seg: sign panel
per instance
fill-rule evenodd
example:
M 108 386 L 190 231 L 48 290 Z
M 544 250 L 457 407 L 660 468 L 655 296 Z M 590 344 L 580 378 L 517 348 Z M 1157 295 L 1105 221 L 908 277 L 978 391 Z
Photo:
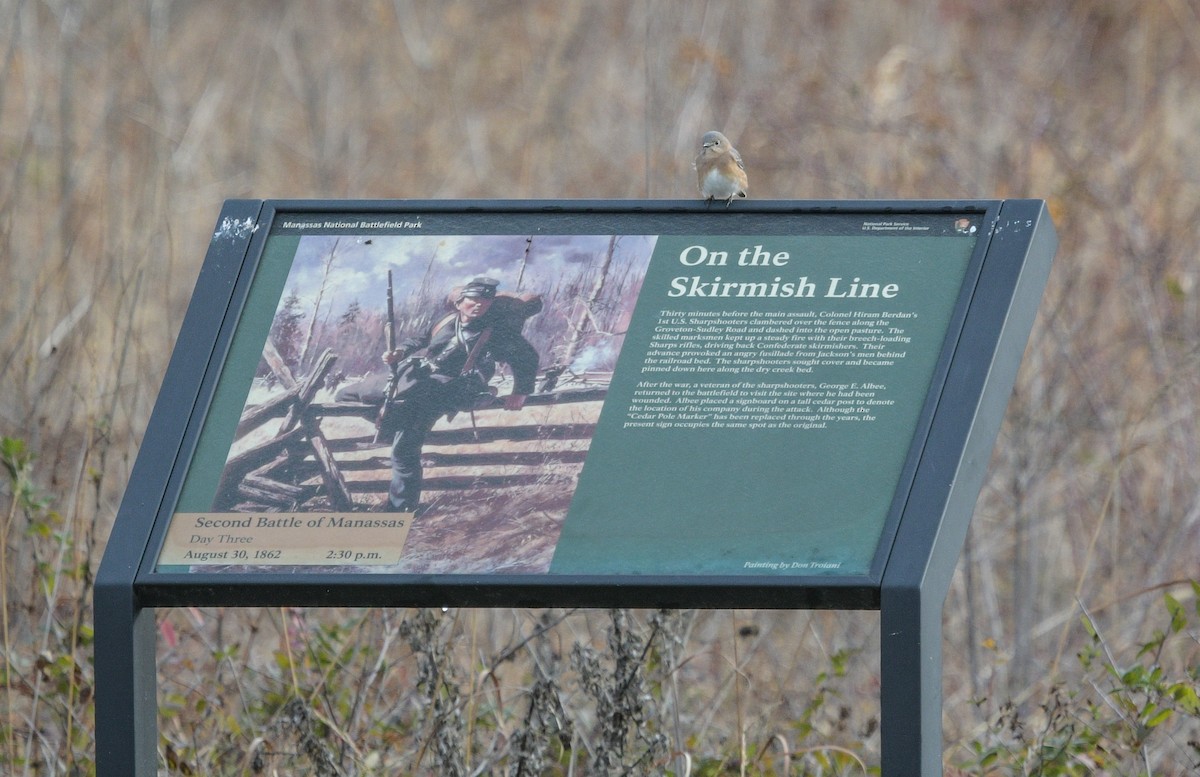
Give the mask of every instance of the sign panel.
M 936 398 L 940 373 L 958 336 L 993 217 L 985 207 L 965 205 L 931 212 L 865 208 L 843 212 L 626 214 L 620 220 L 547 212 L 495 213 L 280 211 L 264 223 L 223 225 L 228 231 L 266 229 L 260 252 L 247 261 L 253 274 L 175 503 L 169 507 L 153 570 L 162 574 L 216 575 L 272 572 L 405 575 L 857 577 L 880 574 Z

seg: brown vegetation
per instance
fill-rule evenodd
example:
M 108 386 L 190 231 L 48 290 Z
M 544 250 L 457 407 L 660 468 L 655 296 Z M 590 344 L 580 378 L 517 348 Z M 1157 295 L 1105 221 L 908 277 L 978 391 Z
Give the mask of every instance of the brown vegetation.
M 222 200 L 233 197 L 510 198 L 696 197 L 690 162 L 702 132 L 721 128 L 744 155 L 752 198 L 1047 198 L 1062 242 L 946 611 L 946 733 L 950 763 L 966 759 L 964 742 L 985 737 L 1003 703 L 1052 719 L 1051 683 L 1083 684 L 1076 654 L 1095 644 L 1129 659 L 1157 627 L 1162 591 L 1190 605 L 1200 552 L 1200 101 L 1200 10 L 1189 0 L 1154 3 L 812 2 L 517 2 L 209 3 L 0 0 L 0 386 L 0 436 L 24 442 L 3 451 L 3 694 L 0 757 L 7 773 L 67 774 L 90 763 L 90 585 Z M 185 611 L 162 616 L 163 760 L 172 770 L 238 774 L 280 767 L 288 750 L 316 768 L 391 774 L 457 751 L 465 769 L 488 763 L 531 720 L 565 720 L 548 701 L 557 665 L 573 653 L 580 703 L 601 717 L 613 694 L 595 674 L 600 647 L 618 669 L 648 639 L 669 747 L 639 728 L 626 743 L 680 767 L 710 757 L 731 771 L 775 768 L 842 744 L 876 759 L 877 619 L 867 613 L 694 613 L 668 623 L 592 613 L 463 612 L 435 614 Z M 1185 775 L 1197 759 L 1192 728 L 1143 749 L 1131 770 Z M 1155 653 L 1172 672 L 1198 665 L 1195 635 Z M 848 667 L 827 720 L 811 712 L 833 670 Z M 594 748 L 584 733 L 564 729 L 555 747 Z M 528 763 L 564 758 L 523 740 Z M 437 674 L 456 660 L 465 668 L 456 678 Z

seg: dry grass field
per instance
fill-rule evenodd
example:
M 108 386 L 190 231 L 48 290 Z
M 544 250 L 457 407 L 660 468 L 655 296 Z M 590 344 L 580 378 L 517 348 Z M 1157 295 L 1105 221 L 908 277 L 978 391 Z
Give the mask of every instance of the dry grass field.
M 4 677 L 0 692 L 0 774 L 72 775 L 93 773 L 90 587 L 222 201 L 234 197 L 475 198 L 683 198 L 696 196 L 691 161 L 702 132 L 721 128 L 743 153 L 753 198 L 1046 198 L 1059 231 L 1060 249 L 945 612 L 945 761 L 953 774 L 1193 774 L 1200 757 L 1200 614 L 1192 581 L 1200 577 L 1200 8 L 1194 0 L 1059 2 L 956 0 L 767 2 L 368 0 L 362 3 L 0 0 L 0 518 L 5 541 L 0 577 Z M 161 614 L 159 646 L 162 774 L 856 774 L 878 769 L 878 618 L 873 613 L 181 610 Z

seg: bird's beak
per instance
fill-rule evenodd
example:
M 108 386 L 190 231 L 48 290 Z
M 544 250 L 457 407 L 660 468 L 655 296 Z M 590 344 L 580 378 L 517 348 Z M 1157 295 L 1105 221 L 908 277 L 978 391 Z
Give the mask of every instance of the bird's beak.
M 702 149 L 707 149 L 712 147 L 716 144 L 713 142 L 707 142 L 702 144 Z

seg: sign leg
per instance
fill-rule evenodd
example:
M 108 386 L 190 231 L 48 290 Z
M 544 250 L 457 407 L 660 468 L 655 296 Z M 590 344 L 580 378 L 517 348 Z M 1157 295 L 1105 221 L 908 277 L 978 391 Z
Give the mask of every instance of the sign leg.
M 96 761 L 97 777 L 157 777 L 157 703 L 154 610 L 139 608 L 130 585 L 102 586 L 98 583 L 94 591 Z
M 942 754 L 942 654 L 941 603 L 925 602 L 920 589 L 898 589 L 885 586 L 882 591 L 881 610 L 881 739 L 882 777 L 939 777 L 943 775 Z

